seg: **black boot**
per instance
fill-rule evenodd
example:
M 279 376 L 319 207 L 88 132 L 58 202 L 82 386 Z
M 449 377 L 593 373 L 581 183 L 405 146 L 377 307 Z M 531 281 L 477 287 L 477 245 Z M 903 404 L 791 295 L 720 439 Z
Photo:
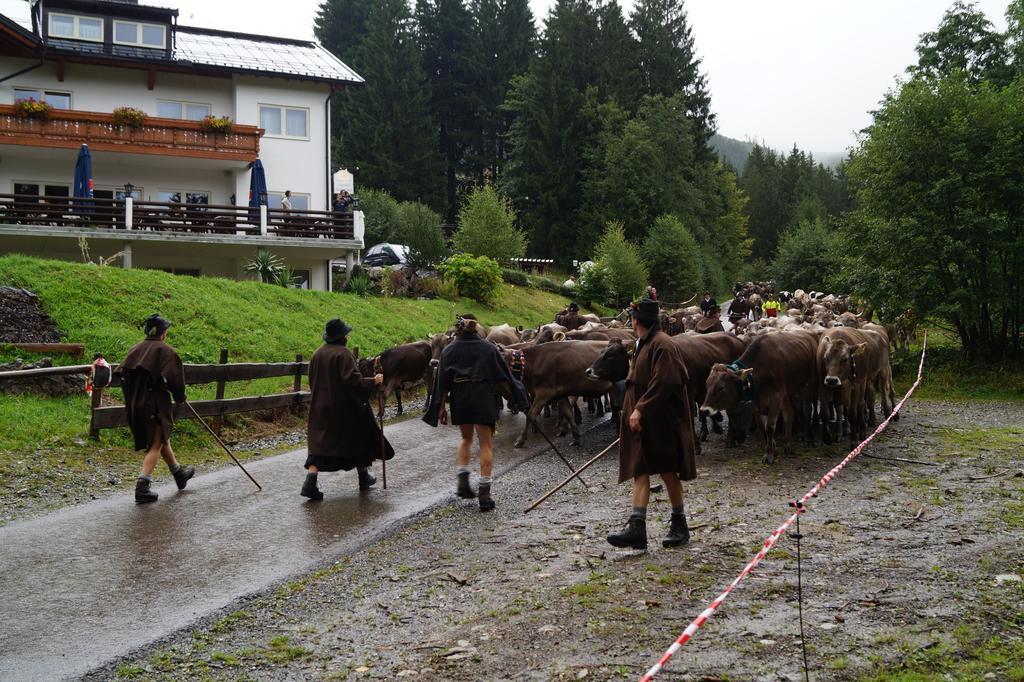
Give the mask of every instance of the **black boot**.
M 195 474 L 195 470 L 194 466 L 191 465 L 184 467 L 180 465 L 177 471 L 171 471 L 179 490 L 181 490 L 185 488 L 189 479 L 191 479 Z
M 669 533 L 663 538 L 662 543 L 664 547 L 675 547 L 687 544 L 690 538 L 690 535 L 686 519 L 684 514 L 677 514 L 673 513 L 671 516 Z
M 490 494 L 491 486 L 489 483 L 483 483 L 479 485 L 478 495 L 480 511 L 485 512 L 494 510 L 496 504 Z
M 318 487 L 317 482 L 317 473 L 308 473 L 300 492 L 300 495 L 311 499 L 312 500 L 322 500 L 324 496 L 322 492 Z
M 621 532 L 611 534 L 607 536 L 607 541 L 615 547 L 642 550 L 647 550 L 647 538 L 646 523 L 645 519 L 639 517 L 631 516 L 628 520 L 626 526 Z
M 358 468 L 359 488 L 360 491 L 368 491 L 376 482 L 376 478 L 370 472 L 368 468 Z
M 142 504 L 154 502 L 158 500 L 158 494 L 150 490 L 151 481 L 140 476 L 137 480 L 135 492 L 135 500 L 136 504 Z
M 469 478 L 469 472 L 460 472 L 457 476 L 457 496 L 463 499 L 472 499 L 477 497 L 477 493 L 471 488 Z

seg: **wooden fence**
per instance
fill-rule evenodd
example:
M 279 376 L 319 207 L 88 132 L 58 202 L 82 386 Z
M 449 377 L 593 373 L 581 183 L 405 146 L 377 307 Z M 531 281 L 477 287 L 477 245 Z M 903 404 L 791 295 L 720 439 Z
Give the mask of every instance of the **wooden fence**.
M 270 363 L 228 363 L 228 349 L 221 349 L 219 364 L 184 364 L 184 372 L 186 385 L 216 384 L 216 398 L 212 400 L 189 401 L 201 417 L 214 417 L 214 427 L 219 431 L 224 415 L 270 409 L 289 408 L 296 409 L 310 400 L 310 393 L 302 389 L 302 377 L 308 374 L 308 364 L 299 353 L 294 362 Z M 287 376 L 294 377 L 292 391 L 288 393 L 234 398 L 224 398 L 226 383 Z M 97 440 L 100 430 L 128 426 L 124 406 L 101 406 L 102 394 L 106 389 L 94 389 L 91 404 L 90 437 Z M 32 377 L 67 375 L 89 375 L 91 364 L 0 372 L 0 379 L 28 379 Z M 187 406 L 180 404 L 174 406 L 176 420 L 194 418 Z M 118 365 L 112 365 L 112 370 L 116 370 Z

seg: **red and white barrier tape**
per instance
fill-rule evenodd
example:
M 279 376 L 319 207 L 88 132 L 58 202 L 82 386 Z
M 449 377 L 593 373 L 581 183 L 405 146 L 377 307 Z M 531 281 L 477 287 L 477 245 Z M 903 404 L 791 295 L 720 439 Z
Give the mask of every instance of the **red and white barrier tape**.
M 859 455 L 870 442 L 885 429 L 919 385 L 922 379 L 927 341 L 927 330 L 923 339 L 922 352 L 917 377 L 914 383 L 893 409 L 892 413 L 862 442 L 855 447 L 841 462 L 828 472 L 798 501 L 793 503 L 797 510 L 767 537 L 762 548 L 725 590 L 714 599 L 686 628 L 655 665 L 640 678 L 642 682 L 650 682 L 663 668 L 673 655 L 681 649 L 717 610 L 729 595 L 750 572 L 757 566 L 804 510 L 806 502 L 823 488 L 850 462 Z

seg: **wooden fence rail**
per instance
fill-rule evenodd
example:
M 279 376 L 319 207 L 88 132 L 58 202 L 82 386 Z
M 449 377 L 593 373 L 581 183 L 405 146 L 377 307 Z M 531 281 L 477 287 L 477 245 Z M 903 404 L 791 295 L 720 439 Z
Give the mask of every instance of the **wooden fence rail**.
M 189 401 L 201 417 L 215 417 L 215 426 L 219 428 L 224 415 L 261 410 L 288 408 L 295 410 L 310 399 L 309 392 L 302 390 L 302 377 L 308 374 L 309 363 L 303 361 L 299 354 L 294 362 L 266 363 L 227 363 L 227 349 L 221 349 L 220 364 L 184 364 L 185 381 L 187 385 L 217 384 L 216 400 Z M 288 393 L 234 398 L 223 398 L 225 383 L 288 376 L 294 377 L 292 391 Z M 128 426 L 124 406 L 101 406 L 102 389 L 96 388 L 93 392 L 91 404 L 90 437 L 97 439 L 101 429 Z M 34 377 L 89 374 L 92 365 L 76 365 L 0 372 L 0 379 L 30 379 Z M 184 405 L 175 405 L 175 419 L 195 419 L 190 410 Z M 112 364 L 111 369 L 116 372 L 118 365 Z

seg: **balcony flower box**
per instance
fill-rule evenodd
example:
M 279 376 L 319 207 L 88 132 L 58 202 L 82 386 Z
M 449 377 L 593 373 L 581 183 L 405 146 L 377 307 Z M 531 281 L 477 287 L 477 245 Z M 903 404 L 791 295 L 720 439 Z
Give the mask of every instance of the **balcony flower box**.
M 126 106 L 113 109 L 112 118 L 114 125 L 138 130 L 144 126 L 147 116 L 145 112 L 139 109 Z
M 215 117 L 217 116 L 205 116 L 201 122 L 201 126 L 204 131 L 213 133 L 228 134 L 232 132 L 234 127 L 233 121 L 227 116 Z
M 43 101 L 38 101 L 33 98 L 16 100 L 14 107 L 16 115 L 21 118 L 41 120 L 48 120 L 53 110 L 53 106 Z

